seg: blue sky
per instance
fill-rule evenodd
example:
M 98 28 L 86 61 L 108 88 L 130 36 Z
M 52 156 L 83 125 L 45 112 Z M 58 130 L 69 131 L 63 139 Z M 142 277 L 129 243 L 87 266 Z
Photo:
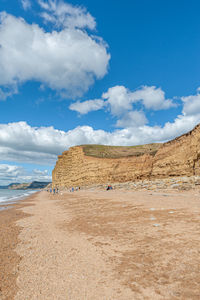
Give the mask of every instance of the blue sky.
M 52 169 L 56 161 L 56 157 L 71 146 L 79 144 L 92 143 L 116 145 L 132 145 L 167 141 L 190 130 L 200 122 L 200 38 L 199 1 L 173 0 L 164 1 L 152 0 L 101 1 L 87 0 L 78 1 L 30 0 L 7 1 L 0 1 L 0 170 L 0 185 L 15 181 L 50 180 Z

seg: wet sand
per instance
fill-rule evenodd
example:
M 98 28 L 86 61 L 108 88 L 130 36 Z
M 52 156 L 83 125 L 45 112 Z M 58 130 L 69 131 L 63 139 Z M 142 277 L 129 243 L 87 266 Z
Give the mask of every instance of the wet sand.
M 0 299 L 30 300 L 35 299 L 44 300 L 53 299 L 94 300 L 110 299 L 114 300 L 151 299 L 200 299 L 200 191 L 177 192 L 123 191 L 79 191 L 72 193 L 65 193 L 58 195 L 50 195 L 45 191 L 31 197 L 32 204 L 9 212 L 14 217 L 10 217 L 17 227 L 8 227 L 9 231 L 4 230 L 5 236 L 13 233 L 13 237 L 7 247 L 11 248 L 12 256 L 7 258 L 4 268 L 11 277 L 11 285 L 7 284 L 3 289 Z M 3 251 L 1 255 L 1 261 L 5 259 L 7 252 Z M 6 298 L 6 289 L 11 298 Z M 0 212 L 1 216 L 7 212 Z

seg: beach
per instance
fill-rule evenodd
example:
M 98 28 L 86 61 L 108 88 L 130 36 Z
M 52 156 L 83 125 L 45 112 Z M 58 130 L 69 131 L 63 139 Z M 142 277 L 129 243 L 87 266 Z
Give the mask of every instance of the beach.
M 0 254 L 1 265 L 0 274 L 0 299 L 18 300 L 45 299 L 99 300 L 106 299 L 120 300 L 145 299 L 200 299 L 200 252 L 199 248 L 200 242 L 200 193 L 197 189 L 192 191 L 147 191 L 113 190 L 109 191 L 93 190 L 83 190 L 72 193 L 64 192 L 54 195 L 50 194 L 45 191 L 32 195 L 9 209 L 0 212 L 1 247 Z
M 14 294 L 15 296 L 17 290 L 16 279 L 18 275 L 18 266 L 20 262 L 21 257 L 17 254 L 15 250 L 17 245 L 20 241 L 18 238 L 20 231 L 20 227 L 16 225 L 16 221 L 22 218 L 26 217 L 26 215 L 20 208 L 27 206 L 31 200 L 32 196 L 30 196 L 29 199 L 23 200 L 19 202 L 17 201 L 12 204 L 7 204 L 9 202 L 1 203 L 0 208 L 3 208 L 0 211 L 0 299 L 14 299 Z

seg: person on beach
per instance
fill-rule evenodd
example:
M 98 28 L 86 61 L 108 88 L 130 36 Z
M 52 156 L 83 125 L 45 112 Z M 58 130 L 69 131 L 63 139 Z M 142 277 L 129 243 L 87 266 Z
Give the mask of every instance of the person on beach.
M 110 185 L 108 185 L 106 190 L 112 190 L 114 188 Z

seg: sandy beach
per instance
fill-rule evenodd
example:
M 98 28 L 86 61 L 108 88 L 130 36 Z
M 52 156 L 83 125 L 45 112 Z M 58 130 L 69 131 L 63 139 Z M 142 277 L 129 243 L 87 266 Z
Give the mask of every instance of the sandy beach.
M 16 221 L 22 218 L 26 217 L 26 215 L 20 208 L 27 206 L 31 201 L 32 197 L 28 198 L 28 199 L 18 202 L 14 204 L 10 204 L 6 205 L 6 210 L 4 204 L 0 206 L 3 210 L 0 213 L 0 299 L 13 299 L 15 294 L 17 290 L 16 279 L 18 275 L 18 268 L 21 257 L 17 254 L 15 250 L 19 241 L 18 237 L 21 229 L 18 225 L 17 227 Z
M 56 195 L 50 195 L 46 192 L 38 193 L 17 204 L 14 208 L 0 212 L 0 241 L 1 245 L 0 254 L 0 300 L 18 300 L 37 299 L 94 300 L 111 299 L 115 300 L 144 299 L 200 299 L 200 274 L 199 270 L 200 262 L 200 191 L 136 191 L 95 191 L 80 191 L 72 193 L 67 192 Z

